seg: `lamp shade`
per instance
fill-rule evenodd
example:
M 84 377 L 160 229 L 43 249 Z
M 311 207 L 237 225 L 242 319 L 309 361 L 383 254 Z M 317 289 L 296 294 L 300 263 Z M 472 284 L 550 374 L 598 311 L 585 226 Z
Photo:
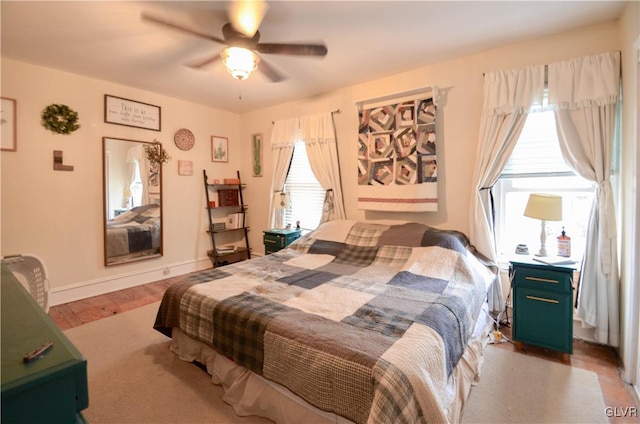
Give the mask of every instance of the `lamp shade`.
M 557 195 L 532 193 L 529 198 L 524 212 L 524 216 L 547 221 L 562 221 L 562 197 Z
M 259 59 L 252 51 L 245 48 L 237 47 L 227 47 L 222 51 L 221 55 L 223 59 L 223 62 L 229 73 L 236 79 L 243 80 L 249 77 L 249 76 L 257 67 Z
M 275 192 L 272 200 L 273 204 L 274 209 L 288 209 L 290 206 L 290 197 L 288 193 L 287 193 L 279 191 Z

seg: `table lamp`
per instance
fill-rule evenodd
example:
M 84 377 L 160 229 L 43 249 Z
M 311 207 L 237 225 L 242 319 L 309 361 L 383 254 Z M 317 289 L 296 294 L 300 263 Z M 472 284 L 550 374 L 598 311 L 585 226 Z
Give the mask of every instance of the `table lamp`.
M 562 221 L 562 197 L 557 195 L 532 193 L 529 197 L 524 213 L 524 216 L 541 220 L 541 227 L 540 240 L 541 244 L 540 251 L 535 255 L 540 257 L 548 256 L 545 245 L 546 241 L 546 221 Z
M 125 188 L 123 191 L 123 207 L 129 209 L 130 205 L 130 201 L 132 196 L 132 192 L 130 188 Z

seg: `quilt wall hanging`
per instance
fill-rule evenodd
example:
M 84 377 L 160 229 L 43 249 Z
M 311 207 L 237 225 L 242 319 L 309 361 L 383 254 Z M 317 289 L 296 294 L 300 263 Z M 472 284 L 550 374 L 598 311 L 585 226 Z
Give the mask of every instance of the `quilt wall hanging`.
M 359 113 L 358 158 L 358 208 L 367 210 L 413 212 L 429 211 L 434 212 L 438 210 L 436 139 L 436 121 L 437 89 L 433 87 L 432 92 L 416 99 L 403 100 L 361 109 Z

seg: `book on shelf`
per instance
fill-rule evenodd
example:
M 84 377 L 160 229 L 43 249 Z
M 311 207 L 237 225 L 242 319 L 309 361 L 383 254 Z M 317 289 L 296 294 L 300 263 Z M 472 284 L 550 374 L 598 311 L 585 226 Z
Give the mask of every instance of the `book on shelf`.
M 543 263 L 549 265 L 572 265 L 577 263 L 577 261 L 573 260 L 569 257 L 553 256 L 544 257 L 534 256 L 532 259 L 535 261 Z
M 233 213 L 227 215 L 227 220 L 226 224 L 228 229 L 234 229 L 243 228 L 245 225 L 245 213 Z
M 216 253 L 220 255 L 222 254 L 226 254 L 233 253 L 237 252 L 237 246 L 230 245 L 228 246 L 223 246 L 216 248 Z
M 212 221 L 212 225 L 213 231 L 222 231 L 226 229 L 226 219 L 224 218 L 216 218 Z

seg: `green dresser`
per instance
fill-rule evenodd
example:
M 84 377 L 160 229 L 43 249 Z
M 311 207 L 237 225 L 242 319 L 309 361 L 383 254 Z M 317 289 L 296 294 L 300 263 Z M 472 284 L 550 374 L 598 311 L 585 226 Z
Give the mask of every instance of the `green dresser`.
M 517 346 L 521 348 L 523 343 L 534 345 L 562 352 L 561 360 L 566 363 L 573 351 L 573 292 L 572 281 L 575 268 L 571 266 L 549 265 L 523 261 L 521 262 L 512 261 L 513 313 L 514 319 L 513 338 Z
M 14 423 L 73 423 L 84 422 L 81 412 L 88 404 L 87 362 L 61 331 L 9 270 L 2 265 L 1 295 L 1 420 L 3 424 Z M 23 362 L 24 355 L 49 341 L 53 342 L 53 347 L 43 356 L 28 363 Z
M 263 241 L 265 248 L 265 254 L 269 254 L 280 250 L 287 246 L 301 236 L 301 230 L 291 229 L 271 229 L 263 232 Z

